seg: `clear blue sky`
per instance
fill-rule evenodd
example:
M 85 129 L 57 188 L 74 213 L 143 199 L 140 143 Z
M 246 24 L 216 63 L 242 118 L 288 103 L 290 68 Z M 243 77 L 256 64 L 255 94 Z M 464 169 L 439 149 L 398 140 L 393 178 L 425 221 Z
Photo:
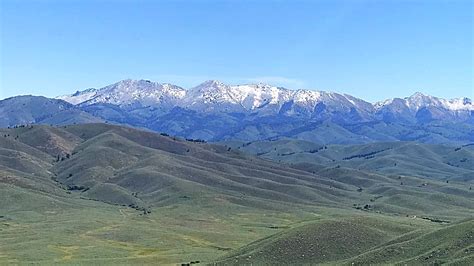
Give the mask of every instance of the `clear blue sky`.
M 347 93 L 371 101 L 392 97 L 408 96 L 417 91 L 442 97 L 473 96 L 473 1 L 405 1 L 401 0 L 361 1 L 164 1 L 95 1 L 1 0 L 1 33 L 0 98 L 21 94 L 55 96 L 91 87 L 98 88 L 126 78 L 143 79 L 174 83 L 188 88 L 208 79 L 216 79 L 229 83 L 248 83 L 258 81 L 294 88 L 316 89 Z

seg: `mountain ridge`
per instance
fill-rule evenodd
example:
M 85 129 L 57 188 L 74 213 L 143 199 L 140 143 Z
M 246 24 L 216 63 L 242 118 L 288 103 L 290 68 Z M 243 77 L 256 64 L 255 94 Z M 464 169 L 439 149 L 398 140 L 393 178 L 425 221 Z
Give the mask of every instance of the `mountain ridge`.
M 373 104 L 350 95 L 331 92 L 303 90 L 293 90 L 264 84 L 228 85 L 216 80 L 207 81 L 188 90 L 170 83 L 160 83 L 147 80 L 135 80 L 127 79 L 96 90 L 92 88 L 52 99 L 36 96 L 13 97 L 0 101 L 0 126 L 5 127 L 26 124 L 47 124 L 60 125 L 77 123 L 106 122 L 128 125 L 188 138 L 218 141 L 235 139 L 249 141 L 271 139 L 285 137 L 321 143 L 344 144 L 367 143 L 377 141 L 418 141 L 426 143 L 449 143 L 462 144 L 474 142 L 474 106 L 469 98 L 461 98 L 449 100 L 417 93 L 409 97 L 391 99 Z M 46 101 L 55 106 L 47 116 L 40 116 L 35 104 Z M 24 105 L 19 109 L 17 99 L 23 99 Z
M 183 104 L 176 103 L 180 106 L 192 104 L 196 98 L 206 98 L 208 101 L 212 97 L 226 100 L 231 103 L 237 103 L 242 104 L 246 97 L 253 96 L 254 100 L 252 105 L 244 107 L 247 110 L 254 110 L 261 106 L 261 96 L 271 96 L 270 100 L 262 99 L 272 104 L 274 104 L 280 101 L 292 101 L 305 103 L 312 102 L 316 103 L 330 98 L 341 97 L 345 98 L 349 102 L 356 106 L 355 101 L 363 101 L 363 103 L 370 104 L 377 111 L 378 111 L 398 100 L 402 100 L 409 109 L 416 111 L 423 107 L 432 106 L 440 107 L 452 111 L 466 110 L 470 111 L 474 110 L 474 106 L 471 99 L 464 97 L 448 99 L 432 96 L 417 92 L 408 97 L 400 98 L 391 98 L 373 103 L 368 102 L 364 100 L 345 93 L 340 93 L 317 90 L 297 89 L 290 89 L 262 83 L 252 84 L 247 84 L 229 85 L 217 80 L 208 80 L 194 87 L 188 89 L 168 83 L 160 83 L 147 80 L 138 80 L 126 79 L 99 89 L 92 88 L 77 92 L 73 94 L 58 96 L 56 98 L 61 99 L 76 105 L 79 104 L 88 105 L 100 102 L 102 103 L 123 104 L 113 100 L 115 99 L 109 95 L 114 91 L 130 92 L 133 100 L 146 99 L 149 95 L 141 95 L 140 92 L 155 92 L 159 93 L 168 92 L 172 97 L 183 100 Z M 157 97 L 168 95 L 150 95 Z M 157 100 L 153 104 L 155 105 L 161 101 Z M 107 99 L 103 94 L 110 96 Z

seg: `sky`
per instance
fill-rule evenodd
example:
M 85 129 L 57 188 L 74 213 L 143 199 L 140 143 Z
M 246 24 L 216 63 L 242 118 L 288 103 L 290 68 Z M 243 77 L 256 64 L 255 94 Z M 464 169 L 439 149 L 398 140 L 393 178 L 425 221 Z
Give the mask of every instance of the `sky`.
M 42 95 L 52 97 L 93 87 L 98 88 L 129 78 L 172 83 L 188 89 L 206 80 L 214 79 L 231 84 L 262 82 L 294 89 L 310 89 L 346 93 L 373 102 L 387 98 L 408 96 L 418 91 L 427 94 L 445 98 L 464 97 L 474 98 L 473 27 L 474 1 L 412 0 L 346 1 L 242 1 L 192 0 L 188 1 L 66 0 L 1 0 L 0 8 L 0 99 L 21 94 Z

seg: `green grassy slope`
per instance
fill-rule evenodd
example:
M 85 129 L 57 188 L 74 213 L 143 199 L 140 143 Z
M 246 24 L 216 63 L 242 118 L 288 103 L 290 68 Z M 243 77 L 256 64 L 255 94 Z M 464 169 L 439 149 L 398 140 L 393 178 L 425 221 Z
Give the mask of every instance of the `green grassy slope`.
M 425 228 L 430 231 L 447 228 L 473 216 L 474 197 L 463 182 L 427 180 L 414 176 L 402 177 L 359 171 L 344 167 L 319 167 L 315 164 L 283 164 L 246 154 L 229 147 L 183 140 L 135 129 L 104 124 L 88 124 L 61 127 L 35 126 L 0 130 L 0 264 L 39 262 L 44 264 L 59 263 L 82 264 L 173 264 L 198 260 L 202 263 L 213 263 L 218 259 L 240 254 L 240 248 L 252 242 L 253 249 L 265 251 L 270 246 L 269 257 L 278 245 L 272 240 L 290 238 L 295 251 L 306 252 L 310 242 L 317 238 L 328 239 L 332 232 L 339 234 L 337 241 L 324 247 L 310 261 L 331 262 L 350 258 L 336 250 L 346 244 L 344 251 L 352 258 L 362 255 L 398 237 Z M 306 147 L 298 143 L 288 143 L 289 149 Z M 298 240 L 308 232 L 304 242 Z M 465 232 L 470 224 L 458 230 Z M 354 230 L 361 234 L 350 236 Z M 246 254 L 253 250 L 244 248 Z
M 474 221 L 471 219 L 448 226 L 431 230 L 423 230 L 423 233 L 416 232 L 411 234 L 404 235 L 353 258 L 349 261 L 359 264 L 383 263 L 416 264 L 434 264 L 438 265 L 446 263 L 451 263 L 461 265 L 472 265 L 474 262 L 474 255 L 473 251 L 474 245 Z
M 359 216 L 350 219 L 330 220 L 324 220 L 299 226 L 286 231 L 252 243 L 217 260 L 215 264 L 219 265 L 266 264 L 292 265 L 297 264 L 319 264 L 334 263 L 344 265 L 363 265 L 383 263 L 392 264 L 429 264 L 458 263 L 458 265 L 469 265 L 474 263 L 474 254 L 472 249 L 474 244 L 474 224 L 472 220 L 462 222 L 446 227 L 437 226 L 415 219 L 410 220 L 404 219 L 387 218 L 381 219 L 368 216 Z

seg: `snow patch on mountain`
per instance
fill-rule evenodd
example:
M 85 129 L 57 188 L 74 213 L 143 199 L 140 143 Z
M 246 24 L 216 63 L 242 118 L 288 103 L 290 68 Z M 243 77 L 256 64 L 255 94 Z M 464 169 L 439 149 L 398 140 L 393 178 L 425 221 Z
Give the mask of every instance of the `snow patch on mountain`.
M 72 104 L 76 105 L 89 100 L 93 98 L 97 93 L 98 90 L 94 88 L 90 88 L 83 91 L 77 91 L 76 93 L 68 95 L 64 95 L 56 97 L 56 99 L 58 99 L 63 100 Z

